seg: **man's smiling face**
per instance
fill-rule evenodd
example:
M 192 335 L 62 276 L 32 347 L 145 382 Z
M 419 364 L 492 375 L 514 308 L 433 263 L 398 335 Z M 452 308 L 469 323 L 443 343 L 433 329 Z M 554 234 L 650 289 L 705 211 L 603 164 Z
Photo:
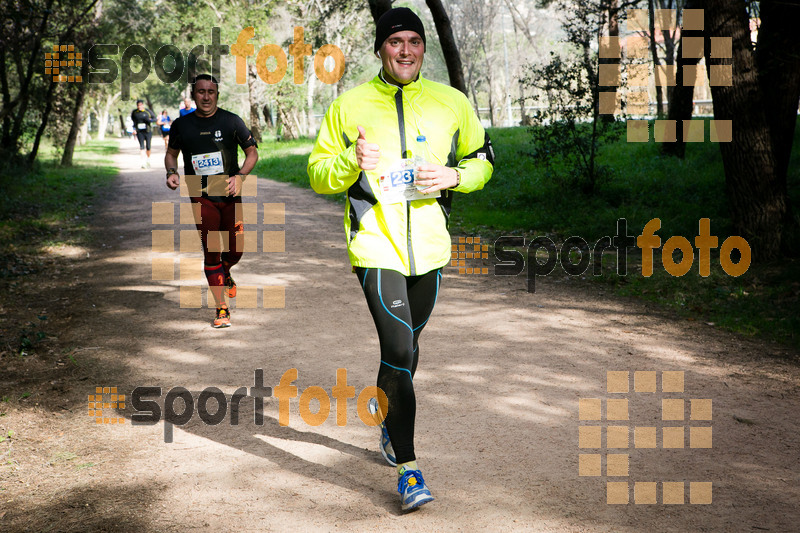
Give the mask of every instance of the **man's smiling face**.
M 393 80 L 401 84 L 408 84 L 416 79 L 422 66 L 425 50 L 425 45 L 420 35 L 413 31 L 400 31 L 389 36 L 384 42 L 379 50 L 384 72 L 390 76 Z

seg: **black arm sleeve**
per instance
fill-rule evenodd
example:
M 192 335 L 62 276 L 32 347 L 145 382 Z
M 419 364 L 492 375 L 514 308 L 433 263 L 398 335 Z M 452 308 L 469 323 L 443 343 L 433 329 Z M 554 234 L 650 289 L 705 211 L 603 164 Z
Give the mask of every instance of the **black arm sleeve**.
M 491 141 L 487 133 L 485 133 L 485 137 L 483 146 L 469 154 L 462 159 L 467 159 L 476 158 L 486 160 L 494 166 L 494 152 Z
M 241 118 L 237 117 L 235 128 L 235 132 L 236 136 L 239 146 L 243 149 L 247 148 L 251 146 L 257 146 L 257 143 L 253 137 L 251 132 L 246 126 Z

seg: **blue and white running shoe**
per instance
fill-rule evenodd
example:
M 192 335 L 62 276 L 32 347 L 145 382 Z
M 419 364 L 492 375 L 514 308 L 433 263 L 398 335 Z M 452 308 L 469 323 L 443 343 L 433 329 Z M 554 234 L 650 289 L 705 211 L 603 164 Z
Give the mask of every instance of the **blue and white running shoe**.
M 385 423 L 381 421 L 380 426 L 381 431 L 380 442 L 380 450 L 382 455 L 389 465 L 397 467 L 395 456 Z M 379 405 L 376 398 L 371 398 L 368 404 L 368 410 L 377 420 L 379 417 Z
M 420 470 L 406 470 L 400 478 L 398 482 L 398 491 L 401 496 L 401 508 L 403 511 L 413 509 L 434 500 L 430 492 L 425 483 Z

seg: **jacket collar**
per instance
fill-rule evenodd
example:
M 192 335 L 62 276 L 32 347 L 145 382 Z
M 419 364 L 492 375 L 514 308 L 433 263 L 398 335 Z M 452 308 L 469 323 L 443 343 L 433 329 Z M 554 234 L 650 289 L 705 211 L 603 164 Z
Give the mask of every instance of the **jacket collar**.
M 420 72 L 415 80 L 401 87 L 387 82 L 382 68 L 373 80 L 373 82 L 380 90 L 392 95 L 396 93 L 398 89 L 402 89 L 404 95 L 411 96 L 419 93 L 422 89 L 423 78 Z

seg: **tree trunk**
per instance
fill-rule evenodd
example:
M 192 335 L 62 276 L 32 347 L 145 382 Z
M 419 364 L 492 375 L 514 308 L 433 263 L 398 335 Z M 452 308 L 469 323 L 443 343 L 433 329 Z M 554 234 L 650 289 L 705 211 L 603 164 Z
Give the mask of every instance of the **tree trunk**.
M 339 95 L 343 94 L 346 90 L 346 85 L 345 87 L 344 81 L 345 77 L 344 76 L 336 83 L 338 84 L 333 85 L 333 99 L 335 100 Z
M 796 36 L 796 26 L 800 16 L 800 6 L 783 3 L 762 1 L 760 5 L 761 24 L 756 51 L 756 59 L 760 85 L 769 108 L 766 118 L 770 130 L 775 160 L 775 178 L 782 194 L 788 197 L 787 186 L 787 175 L 797 119 L 798 101 L 800 101 L 800 43 Z M 792 212 L 791 205 L 787 200 L 787 209 L 783 219 L 782 250 L 784 254 L 797 257 L 800 249 L 800 226 Z
M 486 76 L 489 107 L 490 123 L 493 128 L 496 124 L 495 113 L 495 109 L 493 91 L 493 86 L 494 78 L 492 66 L 492 59 L 487 51 L 485 39 L 481 39 L 480 45 L 483 52 L 486 64 Z M 484 37 L 487 39 L 491 39 L 491 35 L 489 34 Z M 488 48 L 491 49 L 491 40 Z
M 520 122 L 520 126 L 530 126 L 532 123 L 531 119 L 526 110 L 526 96 L 524 92 L 524 84 L 518 82 L 519 94 L 519 99 L 521 115 Z
M 617 0 L 610 0 L 607 5 L 608 23 L 608 33 L 609 37 L 619 37 L 619 9 Z M 598 64 L 611 64 L 616 65 L 618 70 L 620 67 L 620 57 L 606 58 L 598 57 Z M 601 116 L 603 121 L 607 123 L 614 122 L 614 113 L 610 114 L 605 114 Z M 615 86 L 603 86 L 603 92 L 616 93 L 618 88 Z M 595 114 L 599 116 L 599 96 L 594 98 Z M 596 92 L 600 92 L 598 86 Z
M 281 138 L 287 140 L 297 139 L 299 136 L 299 125 L 289 109 L 279 106 L 278 111 L 279 122 L 282 127 Z
M 262 107 L 262 112 L 264 116 L 265 123 L 268 128 L 274 128 L 275 124 L 272 118 L 272 111 L 268 104 L 264 104 L 263 109 Z
M 12 132 L 9 139 L 2 139 L 5 146 L 16 146 L 22 133 L 22 129 L 24 121 L 24 117 L 27 111 L 31 91 L 29 90 L 30 84 L 34 71 L 39 72 L 40 61 L 42 57 L 41 50 L 41 42 L 46 30 L 48 20 L 54 0 L 48 0 L 43 17 L 32 46 L 25 77 L 22 83 L 19 91 L 20 99 L 19 108 L 15 118 Z
M 493 93 L 492 80 L 493 79 L 489 78 L 489 83 L 487 84 L 488 90 L 488 95 L 489 115 L 490 123 L 491 127 L 496 127 L 495 107 Z
M 599 115 L 599 94 L 600 90 L 599 79 L 599 62 L 595 64 L 592 60 L 593 56 L 591 45 L 588 41 L 581 42 L 582 54 L 582 61 L 591 92 L 593 119 L 593 124 Z M 593 133 L 592 142 L 594 143 L 595 136 Z
M 489 118 L 491 127 L 495 127 L 495 109 L 493 92 L 493 73 L 491 67 L 491 62 L 487 56 L 487 70 L 486 74 L 487 80 L 487 92 L 488 96 Z
M 650 49 L 655 72 L 660 65 L 660 61 L 658 55 L 656 43 L 655 24 L 655 11 L 654 0 L 648 0 Z M 655 86 L 657 106 L 657 119 L 663 119 L 664 115 L 664 105 L 662 88 L 660 84 L 656 82 Z
M 260 143 L 262 139 L 261 129 L 259 115 L 259 108 L 257 100 L 256 88 L 257 78 L 257 71 L 254 63 L 250 63 L 248 66 L 248 76 L 247 80 L 248 84 L 248 96 L 250 111 L 250 130 L 253 137 L 256 142 Z
M 37 131 L 32 149 L 28 156 L 28 164 L 32 165 L 36 158 L 42 137 L 48 122 L 49 116 L 52 110 L 53 95 L 58 84 L 51 80 L 45 98 L 45 107 L 40 125 Z
M 769 112 L 766 116 L 770 128 L 776 161 L 776 176 L 786 185 L 786 178 L 797 119 L 798 101 L 800 101 L 800 43 L 796 35 L 797 22 L 800 21 L 800 6 L 764 1 L 761 4 L 761 23 L 756 50 L 756 59 L 760 85 L 764 94 L 765 102 L 769 102 Z
M 368 0 L 370 11 L 374 21 L 376 24 L 381 15 L 392 8 L 392 0 Z
M 474 107 L 476 115 L 480 120 L 480 108 L 478 104 L 477 95 L 473 87 L 473 94 L 472 94 L 474 102 Z
M 6 65 L 6 51 L 0 52 L 0 86 L 2 93 L 2 110 L 0 110 L 0 117 L 2 121 L 2 147 L 6 148 L 10 147 L 11 119 L 12 113 L 14 108 L 18 102 L 18 98 L 12 101 L 10 94 Z
M 532 123 L 531 117 L 527 114 L 526 105 L 527 98 L 525 94 L 525 85 L 522 83 L 517 83 L 519 94 L 520 114 L 521 112 L 520 123 L 521 126 L 530 126 Z M 514 23 L 515 45 L 517 57 L 522 57 L 523 52 L 520 50 L 519 41 L 517 34 L 519 30 L 516 23 Z M 519 69 L 516 73 L 517 77 L 517 81 L 519 82 Z M 537 50 L 532 42 L 530 42 L 532 49 Z M 514 17 L 514 11 L 509 8 L 512 14 L 512 21 Z M 509 5 L 507 0 L 505 4 Z M 474 90 L 471 86 L 470 90 Z
M 533 52 L 534 57 L 540 55 L 540 52 L 534 39 L 534 34 L 531 33 L 529 26 L 530 15 L 524 20 L 520 11 L 514 3 L 509 0 L 504 0 L 506 6 L 512 18 L 515 29 L 521 31 L 526 38 Z M 616 0 L 612 1 L 616 4 Z
M 295 133 L 294 134 L 293 139 L 299 139 L 303 132 L 302 126 L 300 122 L 300 112 L 296 109 L 291 110 L 290 118 L 293 120 Z
M 708 0 L 705 7 L 705 23 L 709 37 L 732 37 L 733 59 L 714 59 L 715 64 L 734 64 L 732 86 L 715 85 L 711 87 L 714 104 L 714 116 L 716 120 L 732 120 L 732 142 L 719 142 L 726 178 L 726 185 L 735 233 L 748 240 L 754 261 L 776 260 L 781 249 L 782 227 L 788 204 L 787 197 L 777 175 L 777 163 L 774 154 L 764 98 L 759 82 L 754 55 L 751 50 L 749 23 L 744 1 Z M 711 65 L 708 65 L 710 79 Z
M 666 29 L 662 29 L 662 35 L 665 48 L 665 63 L 669 68 L 675 64 L 675 37 L 677 33 L 677 29 L 672 31 Z M 680 27 L 680 11 L 676 9 L 677 5 L 673 0 L 661 0 L 661 9 L 674 9 L 676 13 L 676 22 Z M 668 85 L 666 90 L 668 103 L 670 99 L 673 87 Z
M 116 100 L 121 94 L 120 92 L 116 92 L 116 93 L 107 97 L 103 106 L 98 111 L 98 140 L 104 140 L 107 132 L 108 124 L 110 120 L 110 108 Z M 123 128 L 124 130 L 124 123 Z
M 599 73 L 598 78 L 592 81 L 591 85 L 594 102 L 592 109 L 593 114 L 591 123 L 592 125 L 592 134 L 590 138 L 591 143 L 588 158 L 586 162 L 588 180 L 584 184 L 581 191 L 588 196 L 594 193 L 596 178 L 596 167 L 595 163 L 598 144 L 598 140 L 599 99 Z M 591 50 L 588 43 L 584 43 L 584 60 L 588 66 L 591 64 L 590 58 Z M 587 70 L 591 71 L 591 69 L 587 67 Z
M 346 90 L 344 83 L 345 76 L 342 76 L 336 83 L 331 86 L 332 100 L 337 99 L 339 95 L 345 92 Z M 341 35 L 337 35 L 337 46 L 341 48 Z M 324 112 L 328 109 L 324 109 L 323 112 Z
M 83 105 L 86 93 L 89 87 L 89 83 L 80 83 L 76 97 L 72 121 L 62 157 L 60 165 L 63 167 L 70 167 L 73 163 L 73 157 L 75 145 L 77 141 L 80 127 L 83 120 Z M 88 72 L 88 61 L 83 62 L 82 74 L 86 79 Z
M 469 86 L 471 94 L 473 99 L 473 103 L 476 115 L 480 116 L 479 115 L 479 105 L 476 88 L 476 84 L 474 83 L 473 78 L 471 71 L 469 73 Z
M 460 56 L 453 33 L 449 17 L 441 1 L 442 0 L 425 0 L 434 20 L 440 43 L 447 67 L 451 86 L 459 90 L 466 95 L 467 91 L 466 84 L 464 80 L 463 69 Z
M 683 58 L 683 38 L 688 37 L 700 37 L 704 35 L 702 31 L 688 30 L 682 30 L 677 53 L 676 76 L 676 83 L 669 95 L 669 99 L 667 119 L 676 122 L 676 143 L 661 143 L 661 154 L 670 155 L 683 159 L 685 155 L 685 143 L 683 139 L 683 121 L 692 119 L 693 109 L 694 85 L 684 87 L 684 78 L 683 74 L 684 66 L 696 66 L 699 62 L 700 58 Z M 704 5 L 696 0 L 689 0 L 683 9 L 693 9 L 700 8 Z
M 313 106 L 314 102 L 314 97 L 316 85 L 315 81 L 317 76 L 309 76 L 307 84 L 306 118 L 307 124 L 306 135 L 309 136 L 316 133 L 316 123 L 315 123 Z
M 89 129 L 91 121 L 91 112 L 86 112 L 82 118 L 82 122 L 79 131 L 78 141 L 81 146 L 87 144 L 89 137 Z
M 108 111 L 104 108 L 99 107 L 95 109 L 98 117 L 98 125 L 97 140 L 104 140 L 106 135 L 106 131 L 108 127 L 109 117 Z

